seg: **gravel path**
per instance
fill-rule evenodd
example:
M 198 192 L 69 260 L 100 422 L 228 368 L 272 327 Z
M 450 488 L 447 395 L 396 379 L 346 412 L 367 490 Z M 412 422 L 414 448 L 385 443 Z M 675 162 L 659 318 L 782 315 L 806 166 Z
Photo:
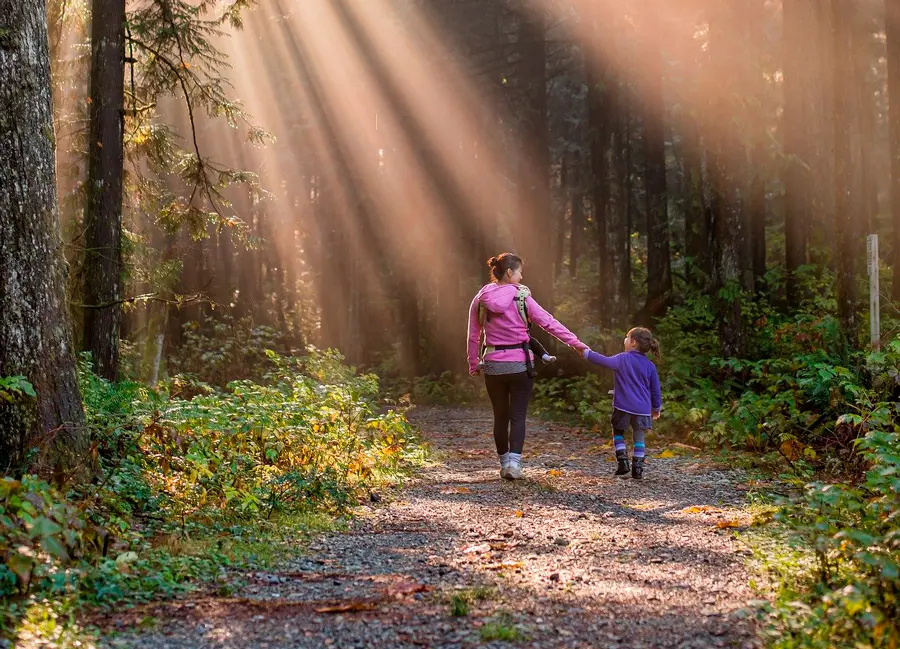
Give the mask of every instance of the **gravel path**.
M 677 447 L 652 448 L 643 482 L 613 478 L 612 450 L 604 436 L 552 423 L 531 421 L 525 451 L 526 480 L 514 483 L 499 480 L 490 431 L 490 413 L 484 410 L 435 408 L 417 410 L 413 416 L 439 459 L 385 505 L 366 508 L 347 533 L 319 538 L 307 552 L 276 572 L 243 575 L 244 586 L 229 598 L 197 594 L 185 600 L 142 607 L 106 620 L 106 629 L 120 629 L 103 641 L 104 645 L 147 649 L 381 647 L 386 649 L 496 647 L 573 648 L 618 647 L 651 648 L 758 647 L 752 628 L 739 611 L 752 598 L 744 565 L 746 550 L 733 537 L 733 527 L 746 523 L 740 474 L 682 454 Z M 676 457 L 660 458 L 664 448 L 676 450 Z

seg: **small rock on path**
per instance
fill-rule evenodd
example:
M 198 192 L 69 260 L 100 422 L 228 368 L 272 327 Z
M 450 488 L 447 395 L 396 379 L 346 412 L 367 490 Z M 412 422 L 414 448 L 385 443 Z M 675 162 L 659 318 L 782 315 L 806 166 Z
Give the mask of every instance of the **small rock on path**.
M 103 627 L 120 630 L 101 641 L 104 646 L 146 649 L 382 647 L 392 649 L 524 646 L 538 649 L 758 647 L 751 625 L 740 612 L 751 598 L 743 548 L 730 529 L 741 524 L 742 474 L 677 458 L 649 457 L 644 481 L 614 479 L 608 439 L 559 424 L 530 420 L 525 452 L 526 481 L 501 482 L 493 446 L 489 411 L 474 409 L 425 408 L 411 414 L 440 461 L 427 468 L 390 503 L 366 509 L 346 533 L 323 537 L 277 572 L 244 574 L 245 585 L 233 597 L 194 595 L 182 601 L 155 604 L 110 618 Z

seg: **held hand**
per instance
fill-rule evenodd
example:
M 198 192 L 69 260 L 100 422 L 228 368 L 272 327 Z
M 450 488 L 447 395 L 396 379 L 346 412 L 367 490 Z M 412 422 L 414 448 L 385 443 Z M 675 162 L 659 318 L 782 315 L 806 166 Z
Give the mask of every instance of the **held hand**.
M 652 412 L 652 416 L 653 420 L 657 420 L 659 419 L 661 415 L 661 411 L 657 410 L 655 410 Z
M 473 370 L 470 369 L 469 374 L 470 376 L 475 377 L 481 376 L 482 372 L 480 368 L 477 368 Z

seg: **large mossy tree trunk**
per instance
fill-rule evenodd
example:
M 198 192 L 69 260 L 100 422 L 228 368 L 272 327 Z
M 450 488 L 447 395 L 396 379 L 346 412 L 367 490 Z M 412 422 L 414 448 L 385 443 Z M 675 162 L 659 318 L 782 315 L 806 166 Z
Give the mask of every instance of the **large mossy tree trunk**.
M 0 191 L 0 377 L 22 375 L 35 387 L 37 398 L 22 396 L 11 402 L 0 400 L 0 469 L 6 471 L 20 467 L 26 456 L 33 461 L 31 467 L 53 472 L 60 481 L 83 464 L 88 444 L 71 340 L 70 322 L 65 299 L 65 271 L 58 217 L 50 71 L 45 3 L 41 0 L 0 0 Z M 27 452 L 36 446 L 41 453 L 32 458 Z

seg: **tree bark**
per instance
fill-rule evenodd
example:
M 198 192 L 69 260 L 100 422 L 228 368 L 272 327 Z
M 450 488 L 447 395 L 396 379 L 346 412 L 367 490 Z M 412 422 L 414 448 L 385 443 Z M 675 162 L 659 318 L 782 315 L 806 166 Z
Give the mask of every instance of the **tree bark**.
M 597 232 L 597 253 L 599 265 L 599 288 L 596 307 L 599 323 L 605 324 L 609 323 L 608 297 L 610 282 L 610 264 L 608 244 L 609 186 L 609 174 L 608 155 L 610 136 L 610 123 L 608 105 L 607 69 L 594 57 L 586 62 L 586 71 L 590 153 L 592 176 L 593 215 Z M 600 7 L 594 6 L 588 16 L 591 26 L 591 33 L 595 43 L 600 44 L 604 35 Z
M 900 301 L 900 0 L 886 0 L 886 25 L 888 82 L 889 105 L 888 120 L 890 136 L 890 206 L 893 228 L 893 272 L 892 297 L 895 302 Z
M 65 299 L 65 267 L 60 236 L 56 187 L 48 36 L 44 1 L 38 0 L 0 0 L 0 152 L 0 268 L 0 377 L 23 376 L 33 385 L 38 397 L 16 397 L 12 403 L 0 399 L 0 467 L 5 473 L 22 462 L 29 449 L 38 446 L 40 453 L 34 470 L 52 470 L 59 482 L 84 467 L 89 442 L 76 375 L 69 316 Z
M 522 251 L 527 275 L 525 281 L 531 289 L 536 299 L 544 308 L 551 309 L 553 304 L 552 279 L 552 246 L 547 244 L 552 228 L 549 185 L 549 134 L 547 118 L 547 71 L 545 31 L 545 18 L 540 9 L 523 8 L 519 35 L 520 71 L 521 86 L 525 96 L 525 103 L 521 124 L 522 155 L 518 165 L 518 193 L 523 239 Z
M 713 186 L 713 216 L 714 286 L 717 292 L 716 299 L 722 352 L 725 357 L 741 357 L 744 352 L 745 338 L 743 328 L 741 297 L 743 272 L 747 265 L 744 255 L 746 249 L 744 225 L 738 189 L 739 180 L 735 176 L 737 156 L 742 155 L 743 148 L 732 119 L 735 109 L 731 93 L 726 87 L 713 100 L 712 112 L 713 152 L 712 182 Z M 715 63 L 716 78 L 732 79 L 738 67 L 732 45 L 734 35 L 730 30 L 739 23 L 736 8 L 722 4 L 710 22 L 710 54 Z
M 807 262 L 807 235 L 810 219 L 809 207 L 813 205 L 814 195 L 809 169 L 814 157 L 810 131 L 810 105 L 815 103 L 811 81 L 815 68 L 813 60 L 816 48 L 809 46 L 814 41 L 816 22 L 809 0 L 784 0 L 783 9 L 784 33 L 784 112 L 783 116 L 784 138 L 784 150 L 787 157 L 787 164 L 784 176 L 785 193 L 784 210 L 785 257 L 787 276 L 787 295 L 790 306 L 797 306 L 799 299 L 796 272 L 799 267 Z
M 695 118 L 689 115 L 685 121 L 684 167 L 686 176 L 685 189 L 685 253 L 692 261 L 693 266 L 703 272 L 707 277 L 711 276 L 708 220 L 707 222 L 704 195 L 703 146 L 698 125 Z
M 566 216 L 568 211 L 571 192 L 569 191 L 568 172 L 568 155 L 564 152 L 561 158 L 561 164 L 559 190 L 558 194 L 559 198 L 555 233 L 556 237 L 554 248 L 553 274 L 556 281 L 562 274 L 567 222 Z
M 122 257 L 121 242 L 122 230 L 124 79 L 125 0 L 92 0 L 92 56 L 90 102 L 89 167 L 87 185 L 87 203 L 84 220 L 86 249 L 84 267 L 84 350 L 91 352 L 95 373 L 111 381 L 118 380 L 121 316 Z
M 851 15 L 846 9 L 844 0 L 832 0 L 833 75 L 834 101 L 833 125 L 834 133 L 834 166 L 835 178 L 834 189 L 835 231 L 834 255 L 836 280 L 837 308 L 843 336 L 851 349 L 858 347 L 858 292 L 856 284 L 860 250 L 857 225 L 852 212 L 853 205 L 850 126 L 852 115 L 853 98 L 843 90 L 852 86 L 853 73 Z
M 578 265 L 581 256 L 582 238 L 584 234 L 584 200 L 578 174 L 571 172 L 569 186 L 569 198 L 571 205 L 571 222 L 569 248 L 569 273 L 572 278 L 577 277 Z M 578 171 L 581 167 L 581 154 L 576 151 L 573 155 L 573 168 Z
M 652 4 L 645 18 L 646 32 L 644 36 L 645 45 L 644 70 L 644 129 L 645 177 L 648 210 L 647 215 L 647 271 L 648 275 L 646 311 L 650 318 L 657 318 L 665 312 L 672 288 L 667 186 L 665 156 L 665 112 L 663 92 L 662 54 L 654 38 L 658 33 L 655 9 Z

